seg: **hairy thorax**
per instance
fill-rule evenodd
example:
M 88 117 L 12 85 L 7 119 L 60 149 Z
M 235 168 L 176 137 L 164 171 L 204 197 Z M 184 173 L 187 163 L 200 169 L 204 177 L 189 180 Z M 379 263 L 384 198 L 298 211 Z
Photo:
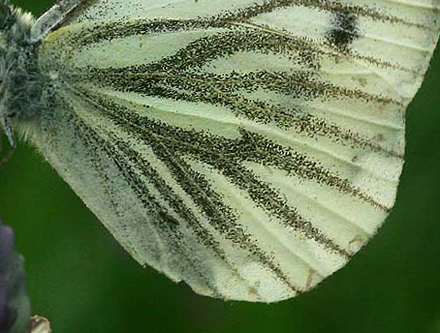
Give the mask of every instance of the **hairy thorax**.
M 12 144 L 13 142 L 12 127 L 21 123 L 30 121 L 39 115 L 41 108 L 41 85 L 42 81 L 37 67 L 36 43 L 32 43 L 30 37 L 30 33 L 34 20 L 31 14 L 23 13 L 20 9 L 16 9 L 0 3 L 0 123 Z

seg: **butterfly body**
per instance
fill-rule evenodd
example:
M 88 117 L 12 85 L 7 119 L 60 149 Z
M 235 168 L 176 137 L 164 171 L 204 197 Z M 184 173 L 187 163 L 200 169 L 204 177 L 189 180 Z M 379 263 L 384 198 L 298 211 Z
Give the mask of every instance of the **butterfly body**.
M 438 37 L 438 3 L 420 1 L 420 7 L 387 2 L 376 6 L 364 1 L 315 1 L 301 0 L 279 1 L 162 1 L 126 0 L 91 1 L 67 0 L 58 3 L 27 30 L 26 63 L 34 65 L 38 85 L 33 108 L 17 113 L 16 124 L 122 245 L 140 264 L 152 266 L 176 281 L 185 280 L 197 293 L 226 299 L 271 302 L 292 297 L 309 289 L 344 265 L 376 231 L 392 208 L 403 163 L 404 145 L 404 110 L 420 86 Z

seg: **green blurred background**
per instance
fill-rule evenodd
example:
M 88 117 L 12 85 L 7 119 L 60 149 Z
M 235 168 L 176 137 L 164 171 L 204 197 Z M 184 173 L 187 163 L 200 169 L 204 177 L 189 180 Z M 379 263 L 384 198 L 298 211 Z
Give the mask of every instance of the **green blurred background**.
M 55 333 L 130 333 L 201 332 L 205 333 L 230 332 L 308 332 L 368 333 L 393 332 L 419 332 L 440 333 L 440 54 L 437 52 L 422 89 L 408 110 L 407 121 L 407 149 L 406 162 L 395 209 L 378 235 L 349 265 L 321 284 L 318 288 L 297 298 L 272 305 L 219 301 L 196 295 L 184 284 L 175 284 L 151 269 L 143 269 L 124 252 L 78 198 L 33 149 L 21 144 L 12 160 L 0 173 L 0 214 L 16 231 L 18 247 L 26 259 L 29 292 L 32 299 L 34 313 L 50 318 Z M 15 4 L 38 15 L 51 4 L 52 0 L 13 0 Z

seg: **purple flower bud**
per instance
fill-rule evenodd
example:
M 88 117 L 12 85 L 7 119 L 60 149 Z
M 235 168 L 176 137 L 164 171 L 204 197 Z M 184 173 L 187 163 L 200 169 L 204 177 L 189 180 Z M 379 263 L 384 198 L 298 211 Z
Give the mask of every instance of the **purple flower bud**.
M 22 258 L 18 253 L 14 251 L 14 235 L 11 228 L 0 222 L 0 333 L 24 333 L 28 331 L 30 316 L 30 304 L 26 289 L 24 267 Z

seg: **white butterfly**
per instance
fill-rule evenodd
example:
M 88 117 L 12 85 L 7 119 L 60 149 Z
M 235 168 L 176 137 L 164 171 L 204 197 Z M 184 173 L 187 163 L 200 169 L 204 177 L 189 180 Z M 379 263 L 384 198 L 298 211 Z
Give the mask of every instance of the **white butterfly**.
M 292 297 L 309 289 L 344 265 L 378 229 L 392 208 L 403 163 L 404 145 L 404 111 L 422 82 L 439 35 L 440 0 L 386 1 L 350 0 L 62 0 L 34 22 L 30 16 L 0 4 L 4 27 L 1 36 L 1 96 L 0 121 L 13 144 L 12 128 L 25 134 L 130 254 L 142 265 L 149 265 L 176 281 L 185 280 L 197 293 L 226 299 L 272 302 Z

